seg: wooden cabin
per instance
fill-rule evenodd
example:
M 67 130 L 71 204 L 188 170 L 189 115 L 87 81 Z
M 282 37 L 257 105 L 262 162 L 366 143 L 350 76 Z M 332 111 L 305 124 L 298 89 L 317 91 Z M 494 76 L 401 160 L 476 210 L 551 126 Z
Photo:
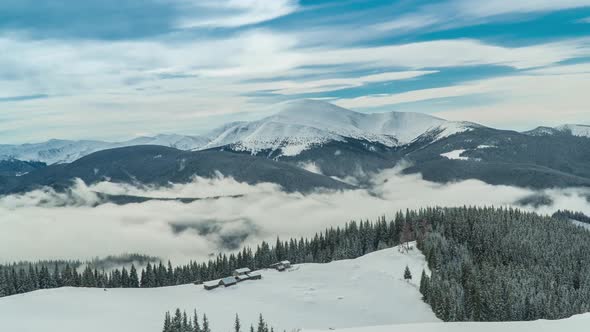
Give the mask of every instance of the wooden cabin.
M 227 277 L 220 280 L 219 283 L 220 286 L 228 287 L 236 285 L 238 281 L 237 280 L 236 278 L 232 276 L 233 277 Z
M 243 275 L 246 275 L 252 271 L 248 268 L 240 268 L 233 271 L 233 276 L 236 277 Z
M 289 268 L 291 267 L 291 265 L 290 261 L 285 260 L 280 262 L 272 264 L 269 268 L 273 268 L 280 272 L 284 271 Z
M 258 280 L 262 279 L 262 274 L 260 272 L 256 271 L 255 271 L 248 274 L 250 280 Z
M 204 288 L 207 290 L 211 290 L 219 287 L 220 286 L 220 282 L 218 281 L 212 281 L 204 283 Z
M 243 274 L 241 275 L 235 276 L 235 277 L 237 281 L 237 282 L 241 282 L 247 280 L 251 279 L 249 278 L 251 277 L 247 274 Z

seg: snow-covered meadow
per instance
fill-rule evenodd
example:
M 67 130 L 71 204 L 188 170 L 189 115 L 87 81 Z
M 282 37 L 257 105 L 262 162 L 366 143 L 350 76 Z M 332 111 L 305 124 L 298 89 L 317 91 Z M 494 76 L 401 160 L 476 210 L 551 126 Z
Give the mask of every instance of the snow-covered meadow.
M 357 328 L 337 329 L 334 331 L 341 332 L 475 332 L 483 332 L 587 332 L 590 325 L 590 314 L 583 314 L 566 319 L 553 321 L 543 320 L 524 322 L 471 322 L 449 323 L 428 323 L 408 324 L 362 327 Z M 304 330 L 301 332 L 325 332 L 320 330 Z
M 190 285 L 150 289 L 99 289 L 67 288 L 39 291 L 0 299 L 0 320 L 3 331 L 18 332 L 58 331 L 63 332 L 127 332 L 131 331 L 160 332 L 165 312 L 179 307 L 188 311 L 195 309 L 200 313 L 206 313 L 211 323 L 213 331 L 232 331 L 234 314 L 239 314 L 244 326 L 257 321 L 258 315 L 262 313 L 267 321 L 278 330 L 349 328 L 378 325 L 438 322 L 429 306 L 421 301 L 418 287 L 422 270 L 426 268 L 424 257 L 416 248 L 408 253 L 400 253 L 396 247 L 372 253 L 358 259 L 333 262 L 328 264 L 308 264 L 294 265 L 290 271 L 282 273 L 264 269 L 262 280 L 242 282 L 236 286 L 206 291 L 202 286 Z M 407 264 L 414 276 L 411 282 L 403 281 L 403 273 Z

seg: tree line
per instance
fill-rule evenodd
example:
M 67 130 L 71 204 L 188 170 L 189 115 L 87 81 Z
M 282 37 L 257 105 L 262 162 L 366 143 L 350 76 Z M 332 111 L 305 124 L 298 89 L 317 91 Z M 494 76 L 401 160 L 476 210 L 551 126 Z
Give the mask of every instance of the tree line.
M 182 311 L 177 308 L 173 315 L 166 311 L 163 325 L 162 332 L 212 332 L 207 316 L 204 313 L 201 321 L 195 309 L 191 316 L 187 315 L 186 311 Z M 234 332 L 274 332 L 274 328 L 269 326 L 263 317 L 260 313 L 256 327 L 252 323 L 248 330 L 243 329 L 241 321 L 237 313 L 234 322 Z
M 96 268 L 90 265 L 79 267 L 68 262 L 49 264 L 24 264 L 0 265 L 0 296 L 6 296 L 39 290 L 59 287 L 134 288 L 138 287 L 147 288 L 178 285 L 201 281 L 212 280 L 227 276 L 236 268 L 247 267 L 253 270 L 264 268 L 278 261 L 288 260 L 294 263 L 325 263 L 335 260 L 356 258 L 376 250 L 396 246 L 404 237 L 409 239 L 410 221 L 416 212 L 408 211 L 404 213 L 398 212 L 394 220 L 388 221 L 383 216 L 374 222 L 367 221 L 351 222 L 342 227 L 332 227 L 310 238 L 292 238 L 284 242 L 279 237 L 273 245 L 264 241 L 254 248 L 246 247 L 236 253 L 218 255 L 215 259 L 211 259 L 206 262 L 190 262 L 184 265 L 173 266 L 171 261 L 154 263 L 148 261 L 145 267 L 137 268 L 133 265 L 129 268 L 119 268 L 108 270 Z
M 590 217 L 585 214 L 582 212 L 576 212 L 569 210 L 558 210 L 552 215 L 554 218 L 558 218 L 566 220 L 574 220 L 590 224 Z
M 290 239 L 286 241 L 277 240 L 273 245 L 263 242 L 254 248 L 246 248 L 236 253 L 222 254 L 206 262 L 192 262 L 174 267 L 171 263 L 147 264 L 145 268 L 116 269 L 106 272 L 88 267 L 80 273 L 76 269 L 55 267 L 51 272 L 49 268 L 0 267 L 0 295 L 9 295 L 36 289 L 66 286 L 101 287 L 151 287 L 168 286 L 216 279 L 229 275 L 234 268 L 247 267 L 254 270 L 267 267 L 276 261 L 289 260 L 293 263 L 325 263 L 334 260 L 356 258 L 373 251 L 401 244 L 400 249 L 406 248 L 405 243 L 416 240 L 418 247 L 426 257 L 431 274 L 423 271 L 420 287 L 423 298 L 439 318 L 446 321 L 507 321 L 563 318 L 590 311 L 590 233 L 562 219 L 525 212 L 517 209 L 463 207 L 459 208 L 428 208 L 397 213 L 393 220 L 388 221 L 383 217 L 374 222 L 351 222 L 342 227 L 332 227 L 310 238 Z

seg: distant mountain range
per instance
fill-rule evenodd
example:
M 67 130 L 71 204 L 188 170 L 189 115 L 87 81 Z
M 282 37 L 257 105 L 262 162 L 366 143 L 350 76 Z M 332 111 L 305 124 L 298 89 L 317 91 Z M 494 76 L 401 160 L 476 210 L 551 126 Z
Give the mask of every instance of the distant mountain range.
M 294 156 L 304 151 L 332 141 L 344 142 L 349 138 L 382 144 L 391 147 L 407 144 L 426 132 L 434 130 L 440 131 L 440 138 L 479 127 L 477 124 L 465 122 L 452 122 L 424 114 L 398 112 L 366 114 L 351 111 L 325 102 L 309 100 L 287 102 L 277 105 L 275 114 L 258 121 L 229 123 L 203 136 L 161 135 L 153 137 L 141 137 L 122 142 L 51 140 L 44 143 L 16 145 L 0 145 L 0 160 L 14 159 L 26 161 L 38 161 L 50 164 L 71 162 L 91 153 L 103 150 L 121 147 L 143 145 L 159 145 L 185 150 L 203 150 L 225 146 L 229 146 L 234 150 L 255 153 L 271 150 L 276 156 Z
M 230 123 L 201 136 L 165 135 L 138 138 L 125 142 L 77 141 L 51 140 L 44 143 L 0 146 L 0 193 L 28 190 L 40 185 L 64 187 L 76 176 L 90 183 L 106 179 L 120 182 L 161 183 L 189 181 L 193 175 L 210 176 L 217 171 L 247 183 L 274 182 L 291 191 L 306 191 L 316 188 L 343 189 L 366 185 L 372 172 L 396 166 L 403 159 L 412 165 L 403 172 L 422 174 L 425 179 L 442 183 L 467 179 L 478 179 L 490 183 L 536 188 L 590 186 L 590 125 L 566 125 L 553 128 L 541 127 L 523 133 L 490 128 L 470 122 L 449 121 L 424 114 L 394 112 L 370 114 L 358 113 L 319 101 L 304 100 L 279 104 L 273 115 L 257 121 Z M 354 179 L 350 185 L 339 179 Z
M 199 148 L 207 144 L 208 140 L 203 137 L 195 136 L 173 135 L 160 135 L 153 137 L 139 137 L 132 140 L 121 142 L 109 142 L 89 140 L 83 140 L 77 141 L 53 139 L 46 142 L 33 144 L 11 145 L 0 145 L 0 160 L 11 160 L 34 161 L 42 162 L 49 165 L 53 164 L 66 163 L 72 162 L 78 159 L 95 152 L 110 149 L 122 147 L 144 145 L 157 145 L 177 148 L 183 150 L 190 150 Z

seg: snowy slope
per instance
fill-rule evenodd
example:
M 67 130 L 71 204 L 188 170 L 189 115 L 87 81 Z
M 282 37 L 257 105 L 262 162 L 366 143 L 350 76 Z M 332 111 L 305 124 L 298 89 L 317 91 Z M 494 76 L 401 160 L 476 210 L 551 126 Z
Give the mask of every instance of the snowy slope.
M 571 220 L 572 223 L 577 226 L 585 229 L 590 231 L 590 224 L 582 222 L 575 220 Z
M 0 159 L 15 159 L 27 161 L 40 161 L 49 164 L 69 162 L 91 153 L 105 148 L 109 143 L 97 141 L 86 141 L 51 140 L 43 143 L 18 145 L 0 145 Z
M 212 141 L 205 148 L 212 148 L 231 144 L 234 149 L 256 153 L 262 150 L 281 150 L 282 154 L 290 156 L 298 154 L 304 150 L 333 140 L 344 141 L 349 138 L 379 143 L 392 147 L 409 143 L 426 132 L 435 130 L 435 140 L 469 130 L 472 124 L 460 122 L 451 122 L 421 113 L 394 112 L 365 114 L 352 111 L 322 101 L 308 100 L 300 100 L 286 102 L 278 105 L 274 115 L 268 117 L 258 121 L 237 123 L 229 126 L 225 126 L 223 131 L 217 130 L 209 136 Z
M 564 124 L 553 128 L 549 127 L 538 127 L 532 130 L 523 133 L 534 136 L 547 136 L 563 134 L 570 134 L 574 136 L 583 137 L 590 137 L 590 125 L 568 124 Z
M 481 128 L 482 126 L 478 124 L 470 122 L 458 121 L 448 121 L 436 126 L 430 128 L 420 135 L 416 137 L 413 141 L 418 141 L 431 143 L 453 135 L 465 132 L 470 131 L 476 128 Z
M 197 136 L 169 135 L 159 135 L 152 137 L 140 137 L 132 140 L 121 142 L 108 142 L 85 140 L 80 141 L 60 140 L 50 140 L 46 142 L 34 144 L 12 145 L 0 145 L 0 160 L 5 160 L 14 159 L 28 161 L 40 161 L 49 164 L 72 162 L 80 158 L 95 152 L 108 149 L 122 147 L 140 145 L 159 145 L 188 150 L 202 147 L 208 143 L 208 139 Z
M 566 132 L 570 133 L 575 136 L 584 137 L 590 137 L 590 125 L 583 125 L 569 124 L 568 124 L 560 126 L 554 128 L 562 132 Z
M 458 149 L 460 150 L 455 150 L 445 153 L 441 154 L 442 157 L 453 160 L 469 160 L 469 158 L 467 157 L 462 157 L 461 154 L 467 150 L 463 149 Z
M 297 155 L 303 151 L 333 141 L 345 141 L 350 138 L 378 143 L 391 147 L 407 144 L 427 134 L 429 141 L 435 141 L 452 135 L 470 130 L 479 125 L 466 122 L 452 122 L 421 113 L 391 112 L 366 114 L 352 111 L 322 101 L 306 100 L 284 102 L 276 106 L 273 115 L 257 121 L 229 123 L 213 130 L 205 136 L 163 135 L 152 137 L 140 137 L 126 142 L 117 142 L 52 140 L 37 144 L 11 145 L 0 145 L 0 160 L 13 159 L 32 161 L 40 161 L 50 164 L 70 162 L 97 151 L 113 148 L 146 144 L 167 146 L 185 150 L 200 150 L 231 145 L 233 150 L 250 152 L 256 154 L 264 150 L 279 151 L 278 155 L 289 156 Z
M 119 147 L 125 146 L 142 145 L 158 145 L 176 148 L 182 150 L 192 150 L 199 149 L 209 143 L 209 139 L 201 136 L 191 136 L 171 134 L 170 135 L 162 134 L 152 137 L 142 137 L 131 140 L 126 142 L 118 143 Z
M 532 130 L 523 132 L 525 134 L 532 136 L 549 136 L 559 134 L 562 132 L 552 127 L 549 127 L 541 126 Z
M 215 331 L 231 331 L 234 315 L 238 312 L 244 325 L 255 322 L 261 312 L 276 329 L 291 331 L 298 328 L 323 329 L 439 321 L 426 304 L 422 302 L 416 286 L 425 264 L 424 258 L 416 249 L 407 254 L 401 254 L 395 249 L 388 249 L 367 255 L 356 260 L 340 261 L 327 264 L 307 264 L 295 265 L 290 271 L 282 273 L 264 270 L 262 280 L 243 282 L 234 287 L 206 291 L 200 286 L 189 285 L 154 289 L 80 289 L 68 288 L 40 291 L 0 299 L 0 313 L 3 330 L 14 332 L 30 332 L 45 331 L 78 332 L 99 332 L 160 331 L 164 312 L 179 307 L 188 310 L 196 309 L 207 314 Z M 403 270 L 407 264 L 414 275 L 414 280 L 411 284 L 402 280 Z
M 475 332 L 483 332 L 587 332 L 590 325 L 590 314 L 584 314 L 582 315 L 577 315 L 567 319 L 551 321 L 544 320 L 524 322 L 476 322 L 454 323 L 435 323 L 413 324 L 377 326 L 343 329 L 337 329 L 336 332 Z M 304 330 L 301 332 L 323 332 L 319 330 Z
M 332 140 L 336 140 L 341 141 L 343 138 L 335 134 L 311 127 L 268 121 L 261 121 L 249 123 L 240 123 L 228 128 L 212 140 L 205 148 L 209 148 L 222 146 L 231 145 L 234 150 L 241 151 L 247 151 L 256 154 L 262 150 L 282 150 L 282 155 L 288 156 L 297 154 L 316 145 L 320 145 Z

